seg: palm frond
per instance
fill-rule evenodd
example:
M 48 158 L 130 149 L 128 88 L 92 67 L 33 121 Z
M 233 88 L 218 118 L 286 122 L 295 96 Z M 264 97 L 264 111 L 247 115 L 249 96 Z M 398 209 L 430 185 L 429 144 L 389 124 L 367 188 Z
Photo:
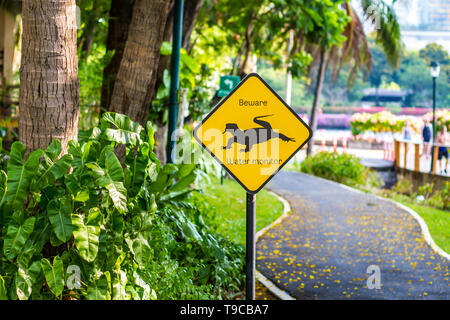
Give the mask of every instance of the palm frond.
M 375 40 L 377 44 L 381 45 L 386 56 L 388 62 L 394 69 L 398 68 L 400 62 L 403 46 L 401 39 L 400 25 L 399 24 L 393 6 L 397 0 L 392 1 L 392 5 L 388 5 L 384 0 L 361 0 L 362 9 L 364 10 L 365 19 L 371 19 L 374 17 L 373 10 L 369 10 L 369 8 L 376 9 L 376 16 L 379 24 L 374 32 L 376 33 L 376 38 Z
M 365 35 L 362 23 L 358 16 L 348 3 L 344 4 L 344 8 L 351 19 L 344 30 L 343 34 L 346 38 L 345 42 L 338 46 L 334 46 L 329 49 L 326 70 L 331 67 L 331 82 L 333 83 L 337 80 L 344 65 L 348 64 L 352 64 L 347 82 L 348 86 L 352 85 L 359 71 L 363 71 L 364 75 L 367 76 L 372 66 L 372 58 L 366 35 Z M 319 62 L 318 55 L 319 49 L 313 46 L 306 46 L 305 50 L 313 56 L 313 60 L 310 67 L 310 77 L 313 73 L 311 71 L 316 69 Z

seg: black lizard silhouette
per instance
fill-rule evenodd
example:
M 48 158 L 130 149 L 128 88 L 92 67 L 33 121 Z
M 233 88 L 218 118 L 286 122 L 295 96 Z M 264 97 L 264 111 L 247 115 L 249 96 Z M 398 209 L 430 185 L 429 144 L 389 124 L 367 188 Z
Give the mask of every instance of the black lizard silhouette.
M 271 139 L 278 138 L 286 142 L 295 142 L 295 139 L 287 137 L 280 133 L 274 132 L 269 122 L 261 120 L 259 119 L 272 116 L 274 115 L 266 115 L 262 116 L 254 117 L 253 122 L 261 126 L 261 127 L 244 130 L 239 129 L 238 125 L 235 123 L 228 123 L 223 134 L 227 132 L 233 134 L 233 137 L 229 138 L 227 142 L 227 146 L 223 146 L 223 150 L 232 148 L 233 143 L 237 143 L 245 145 L 245 149 L 241 149 L 241 151 L 249 152 L 254 145 L 265 142 Z

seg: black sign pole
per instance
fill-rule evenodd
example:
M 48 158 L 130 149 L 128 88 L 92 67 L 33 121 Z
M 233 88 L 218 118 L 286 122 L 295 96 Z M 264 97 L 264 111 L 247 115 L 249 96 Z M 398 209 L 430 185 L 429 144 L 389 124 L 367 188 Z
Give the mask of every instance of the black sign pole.
M 256 196 L 247 192 L 246 199 L 246 300 L 255 300 L 255 245 L 256 221 L 256 209 L 255 202 Z

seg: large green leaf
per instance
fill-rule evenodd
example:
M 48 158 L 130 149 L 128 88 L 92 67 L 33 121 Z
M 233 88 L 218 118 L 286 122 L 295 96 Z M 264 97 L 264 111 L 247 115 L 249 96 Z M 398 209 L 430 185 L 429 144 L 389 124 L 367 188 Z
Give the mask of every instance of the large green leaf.
M 5 255 L 8 260 L 12 261 L 23 249 L 27 240 L 33 231 L 35 221 L 35 217 L 30 217 L 22 223 L 19 222 L 18 219 L 12 219 L 9 224 L 7 230 L 6 237 L 5 235 L 3 250 Z
M 81 257 L 85 260 L 89 262 L 93 262 L 97 256 L 99 245 L 100 227 L 98 226 L 87 225 L 85 224 L 82 216 L 78 215 L 71 215 L 72 223 L 76 228 L 73 233 L 75 240 L 75 244 Z
M 100 278 L 96 280 L 89 283 L 87 291 L 87 299 L 90 300 L 110 300 L 110 293 L 108 281 L 108 280 L 104 273 Z
M 86 163 L 91 162 L 95 162 L 99 156 L 100 144 L 98 141 L 90 141 L 86 143 L 81 146 L 79 142 L 75 141 L 69 141 L 68 148 L 69 154 L 73 156 L 72 165 L 74 169 L 74 173 L 82 169 Z
M 45 151 L 43 157 L 43 161 L 39 164 L 38 177 L 32 185 L 33 190 L 38 190 L 46 185 L 53 184 L 55 180 L 59 179 L 66 174 L 70 167 L 72 162 L 72 155 L 68 154 L 61 157 L 61 159 L 57 160 L 62 151 L 61 141 L 57 140 L 54 140 Z
M 0 170 L 0 205 L 2 204 L 5 199 L 7 188 L 7 177 L 6 173 L 2 170 Z
M 117 271 L 116 271 L 114 279 L 112 283 L 112 288 L 113 294 L 112 299 L 115 300 L 129 300 L 130 296 L 129 295 L 126 291 L 127 276 L 125 272 L 123 270 L 119 270 Z
M 0 275 L 0 300 L 8 300 L 8 293 L 5 284 L 4 278 Z
M 57 237 L 60 241 L 65 242 L 69 241 L 72 236 L 73 228 L 71 219 L 72 207 L 71 200 L 67 198 L 64 198 L 56 202 L 55 200 L 50 201 L 47 207 L 47 214 L 49 218 L 50 222 Z
M 106 112 L 108 113 L 104 113 L 101 119 L 101 125 L 104 130 L 103 132 L 103 136 L 106 140 L 118 143 L 127 144 L 135 146 L 142 143 L 142 136 L 145 132 L 143 127 L 139 123 L 132 121 L 129 117 L 122 114 L 118 114 L 110 112 Z M 110 125 L 114 126 L 116 128 L 110 128 Z
M 17 297 L 21 300 L 27 300 L 31 294 L 33 286 L 39 274 L 41 269 L 39 261 L 34 261 L 28 269 L 23 266 L 19 266 L 17 273 L 15 277 L 15 284 Z
M 51 264 L 49 260 L 44 258 L 41 261 L 41 266 L 48 286 L 52 293 L 58 298 L 62 293 L 64 288 L 64 273 L 63 262 L 60 257 L 56 256 L 53 260 L 53 264 Z
M 129 247 L 134 256 L 136 261 L 140 267 L 145 268 L 151 260 L 153 255 L 153 252 L 147 241 L 147 240 L 142 237 L 135 238 L 137 239 L 127 241 Z
M 132 191 L 131 196 L 137 194 L 143 183 L 146 177 L 147 173 L 147 169 L 150 160 L 148 155 L 149 149 L 148 144 L 144 143 L 136 152 L 132 148 L 128 153 L 125 160 L 126 165 L 129 170 L 127 170 L 127 176 L 125 180 L 127 182 L 126 186 L 128 190 Z
M 23 160 L 25 153 L 25 146 L 20 142 L 14 142 L 11 148 L 10 158 L 7 165 L 7 173 L 8 177 L 7 186 L 7 191 L 6 195 L 8 204 L 14 209 L 19 209 L 23 206 L 27 198 L 31 181 L 38 171 L 39 160 L 43 153 L 43 151 L 38 149 L 30 153 L 27 161 L 24 166 Z
M 123 170 L 118 159 L 112 150 L 106 149 L 104 153 L 105 161 L 105 168 L 100 167 L 97 163 L 89 163 L 85 166 L 91 169 L 92 175 L 95 178 L 98 185 L 107 189 L 108 193 L 116 208 L 119 212 L 124 213 L 127 211 L 127 191 L 123 184 L 124 178 Z

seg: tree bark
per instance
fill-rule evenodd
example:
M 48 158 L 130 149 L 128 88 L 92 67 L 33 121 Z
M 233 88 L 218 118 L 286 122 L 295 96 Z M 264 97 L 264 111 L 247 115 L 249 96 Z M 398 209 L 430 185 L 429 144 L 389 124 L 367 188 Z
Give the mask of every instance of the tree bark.
M 312 153 L 314 142 L 314 134 L 317 128 L 317 111 L 319 107 L 319 102 L 323 84 L 324 77 L 326 69 L 325 67 L 326 65 L 325 57 L 326 53 L 326 48 L 321 46 L 320 53 L 320 58 L 318 71 L 315 91 L 314 96 L 314 100 L 312 109 L 311 114 L 310 122 L 310 126 L 313 132 L 313 135 L 308 144 L 307 151 L 307 155 L 308 157 L 312 155 Z
M 115 82 L 122 59 L 128 35 L 129 26 L 131 22 L 133 9 L 135 0 L 112 0 L 109 16 L 109 22 L 107 44 L 107 51 L 114 51 L 114 54 L 109 64 L 105 68 L 103 74 L 103 80 L 101 96 L 101 105 L 104 109 L 109 110 L 110 104 Z
M 238 70 L 238 75 L 242 77 L 245 73 L 245 69 L 247 65 L 249 57 L 251 52 L 252 38 L 252 31 L 253 33 L 255 15 L 254 10 L 252 10 L 249 17 L 249 21 L 247 27 L 245 35 L 245 50 L 244 59 L 241 63 Z
M 160 56 L 160 48 L 162 43 L 164 30 L 167 19 L 169 6 L 169 1 L 163 0 L 137 0 L 134 6 L 133 14 L 123 55 L 114 88 L 110 106 L 110 111 L 126 114 L 133 120 L 145 124 L 151 102 L 155 92 L 156 75 Z
M 80 46 L 81 44 L 81 56 L 83 57 L 79 57 L 87 60 L 90 53 L 95 36 L 98 20 L 97 4 L 96 0 L 92 0 L 92 9 L 84 31 L 78 44 Z
M 193 30 L 194 30 L 195 22 L 197 19 L 200 9 L 204 3 L 204 0 L 188 0 L 190 1 L 185 1 L 184 8 L 183 28 L 182 43 L 182 47 L 188 51 L 189 51 L 190 41 Z
M 191 35 L 200 9 L 204 2 L 204 0 L 191 0 L 185 2 L 184 9 L 183 25 L 182 46 L 185 50 L 189 49 Z M 155 154 L 162 163 L 166 163 L 166 153 L 167 131 L 167 124 L 163 123 L 163 121 L 156 121 L 157 129 L 155 136 L 156 145 L 155 148 Z M 160 56 L 160 59 L 157 72 L 157 80 L 155 86 L 155 92 L 162 83 L 164 70 L 168 69 L 170 64 L 170 56 Z M 170 10 L 164 32 L 163 41 L 171 41 L 173 30 L 173 13 L 172 6 L 170 6 Z
M 70 140 L 76 139 L 78 131 L 79 99 L 76 11 L 75 0 L 23 0 L 23 24 L 22 57 L 20 76 L 20 114 L 19 133 L 20 139 L 26 146 L 27 154 L 32 150 L 39 148 L 44 149 L 55 139 L 59 139 L 63 147 L 63 152 L 67 152 L 67 145 Z

